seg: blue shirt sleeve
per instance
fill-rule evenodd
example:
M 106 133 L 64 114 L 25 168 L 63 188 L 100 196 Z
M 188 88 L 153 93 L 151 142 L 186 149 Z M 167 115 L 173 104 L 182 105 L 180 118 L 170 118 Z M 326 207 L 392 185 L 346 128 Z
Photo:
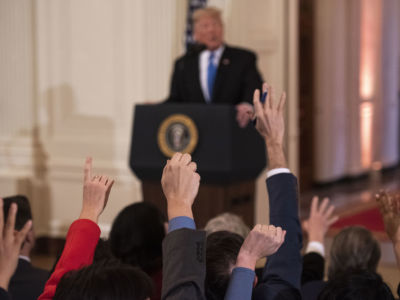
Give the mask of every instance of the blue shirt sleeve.
M 237 267 L 233 269 L 227 291 L 225 295 L 225 300 L 246 300 L 246 299 L 250 300 L 252 296 L 253 284 L 255 276 L 255 272 L 250 269 L 241 267 Z
M 197 228 L 193 219 L 185 216 L 180 216 L 174 218 L 169 221 L 168 229 L 168 233 L 178 229 L 185 228 L 191 229 L 195 230 Z

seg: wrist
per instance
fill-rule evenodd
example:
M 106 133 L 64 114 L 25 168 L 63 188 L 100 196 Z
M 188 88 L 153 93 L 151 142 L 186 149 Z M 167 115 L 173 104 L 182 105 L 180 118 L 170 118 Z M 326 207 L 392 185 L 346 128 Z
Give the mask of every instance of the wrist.
M 94 213 L 90 211 L 88 211 L 84 209 L 83 208 L 80 214 L 79 219 L 88 219 L 92 221 L 97 224 L 98 222 L 98 218 L 99 218 L 98 214 Z
M 283 145 L 280 143 L 270 143 L 266 142 L 266 146 L 268 159 L 268 168 L 269 170 L 277 168 L 287 168 L 286 158 L 285 157 L 283 149 Z
M 194 219 L 191 206 L 183 205 L 168 205 L 167 211 L 168 215 L 168 219 L 170 220 L 177 217 L 183 216 L 188 217 Z
M 322 244 L 324 243 L 324 236 L 322 235 L 315 235 L 309 234 L 309 242 L 318 242 Z
M 254 256 L 247 253 L 242 253 L 244 252 L 240 251 L 236 261 L 235 267 L 240 267 L 247 268 L 253 270 L 255 270 L 255 268 L 257 261 L 257 257 Z

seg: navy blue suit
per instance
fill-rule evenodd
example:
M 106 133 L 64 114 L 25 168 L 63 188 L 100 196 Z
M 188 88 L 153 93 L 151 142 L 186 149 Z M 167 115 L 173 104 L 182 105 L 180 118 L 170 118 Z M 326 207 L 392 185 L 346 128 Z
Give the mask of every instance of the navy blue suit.
M 226 46 L 220 59 L 213 90 L 212 103 L 227 104 L 237 104 L 241 102 L 247 102 L 252 103 L 253 95 L 255 89 L 260 89 L 262 85 L 262 78 L 256 66 L 256 55 L 252 52 L 244 49 Z M 199 52 L 190 52 L 176 60 L 171 82 L 170 94 L 166 102 L 193 103 L 206 103 L 201 87 L 199 73 Z
M 10 281 L 9 288 L 9 292 L 11 295 L 13 300 L 22 300 L 36 299 L 40 296 L 44 289 L 44 286 L 49 277 L 49 272 L 45 270 L 37 268 L 31 265 L 31 263 L 25 260 L 20 258 L 18 262 L 18 265 L 16 270 Z
M 287 231 L 285 241 L 276 253 L 267 258 L 267 262 L 264 268 L 261 280 L 253 292 L 253 299 L 257 300 L 272 299 L 301 299 L 300 288 L 302 269 L 302 258 L 300 253 L 302 246 L 302 233 L 298 213 L 298 200 L 297 180 L 294 175 L 286 173 L 283 173 L 272 176 L 267 179 L 267 185 L 269 197 L 270 209 L 270 224 L 281 227 Z

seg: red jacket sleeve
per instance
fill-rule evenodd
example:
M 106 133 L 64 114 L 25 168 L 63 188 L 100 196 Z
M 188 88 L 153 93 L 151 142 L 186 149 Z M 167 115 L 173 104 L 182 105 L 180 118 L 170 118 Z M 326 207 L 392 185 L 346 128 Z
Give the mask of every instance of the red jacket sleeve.
M 100 230 L 97 224 L 87 219 L 78 219 L 72 223 L 67 234 L 66 243 L 62 254 L 56 266 L 55 270 L 45 285 L 44 291 L 37 300 L 52 299 L 55 294 L 56 288 L 63 275 L 69 271 L 79 269 L 84 266 L 90 265 L 92 263 L 94 254 L 100 235 Z

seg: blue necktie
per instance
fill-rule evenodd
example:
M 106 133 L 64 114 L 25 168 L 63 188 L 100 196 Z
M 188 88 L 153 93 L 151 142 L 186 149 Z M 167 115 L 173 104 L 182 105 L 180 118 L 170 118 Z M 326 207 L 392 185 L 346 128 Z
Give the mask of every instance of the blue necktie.
M 214 56 L 215 56 L 214 52 L 211 52 L 209 58 L 209 60 L 207 72 L 207 83 L 209 95 L 209 101 L 207 102 L 211 102 L 212 100 L 213 92 L 213 88 L 216 75 L 217 68 L 214 63 Z

